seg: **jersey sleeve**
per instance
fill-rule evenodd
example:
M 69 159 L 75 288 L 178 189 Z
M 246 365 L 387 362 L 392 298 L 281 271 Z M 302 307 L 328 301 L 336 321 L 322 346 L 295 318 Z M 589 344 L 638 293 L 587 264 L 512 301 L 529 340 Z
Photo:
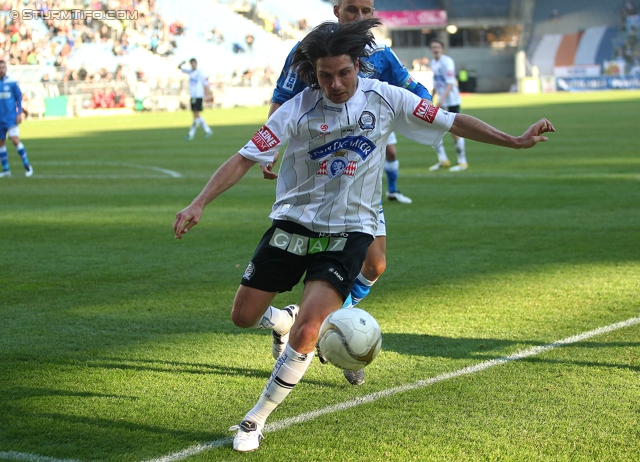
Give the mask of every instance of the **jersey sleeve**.
M 12 91 L 14 96 L 16 107 L 16 115 L 18 115 L 22 114 L 22 93 L 17 83 L 12 84 Z
M 445 81 L 447 85 L 450 84 L 457 85 L 457 79 L 455 69 L 455 64 L 453 59 L 447 59 L 445 63 L 444 62 Z
M 283 104 L 291 99 L 307 87 L 307 83 L 303 82 L 296 72 L 291 67 L 294 53 L 297 48 L 298 44 L 296 44 L 287 57 L 285 64 L 281 72 L 272 96 L 272 103 Z
M 400 91 L 398 95 L 394 98 L 397 102 L 397 113 L 394 129 L 403 135 L 421 144 L 436 146 L 441 142 L 444 136 L 450 129 L 457 115 L 432 105 L 431 101 L 426 99 L 420 98 L 415 95 L 405 91 Z
M 300 98 L 296 98 L 287 102 L 270 117 L 265 124 L 255 134 L 251 139 L 239 152 L 243 157 L 256 162 L 265 167 L 274 160 L 275 155 L 278 150 L 286 144 L 296 131 L 297 121 L 295 115 L 298 113 L 300 105 Z
M 426 88 L 412 77 L 404 65 L 390 47 L 385 47 L 379 52 L 383 53 L 383 62 L 380 71 L 380 79 L 389 83 L 395 86 L 407 89 L 421 98 L 425 99 L 432 100 L 432 96 Z

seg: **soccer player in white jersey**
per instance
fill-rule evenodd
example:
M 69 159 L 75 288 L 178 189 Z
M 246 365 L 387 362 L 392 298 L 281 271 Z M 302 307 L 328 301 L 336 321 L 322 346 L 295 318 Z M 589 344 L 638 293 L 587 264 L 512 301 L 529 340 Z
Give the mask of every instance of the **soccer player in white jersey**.
M 373 70 L 366 73 L 360 72 L 361 76 L 380 80 L 389 84 L 407 89 L 423 99 L 432 100 L 429 91 L 412 77 L 393 51 L 388 46 L 377 46 L 369 50 L 368 56 L 364 60 L 371 64 Z M 355 305 L 368 295 L 373 285 L 386 269 L 386 226 L 382 203 L 379 212 L 379 224 L 374 241 L 367 252 L 367 256 L 360 273 L 353 286 L 351 296 L 345 301 L 345 306 Z M 273 94 L 272 102 L 269 112 L 269 117 L 283 104 L 302 91 L 307 85 L 295 72 L 291 67 L 294 54 L 298 45 L 296 45 L 287 58 Z M 387 177 L 387 189 L 386 196 L 388 200 L 408 204 L 412 202 L 410 198 L 400 193 L 397 186 L 399 163 L 397 159 L 396 146 L 397 141 L 395 133 L 391 132 L 387 141 L 384 170 Z M 373 18 L 374 12 L 374 0 L 339 0 L 333 7 L 333 13 L 338 19 L 338 24 L 346 24 L 356 21 Z M 360 385 L 364 383 L 364 369 L 356 371 L 344 370 L 343 373 L 347 381 L 353 385 Z M 281 336 L 274 330 L 272 352 L 276 358 L 284 351 L 287 336 Z M 276 173 L 272 172 L 272 164 L 262 168 L 264 177 L 268 179 L 278 178 Z M 318 358 L 325 362 L 319 351 Z
M 434 75 L 434 87 L 433 94 L 438 95 L 437 106 L 445 109 L 449 112 L 458 113 L 460 112 L 461 99 L 456 74 L 454 60 L 449 56 L 444 54 L 444 45 L 437 38 L 430 41 L 430 48 L 433 55 L 430 65 Z M 457 156 L 457 165 L 450 168 L 450 172 L 456 172 L 463 171 L 468 169 L 468 163 L 466 159 L 465 142 L 464 138 L 451 134 L 455 144 Z M 435 148 L 438 158 L 438 162 L 429 169 L 434 171 L 449 167 L 450 163 L 443 142 Z
M 189 75 L 190 97 L 190 104 L 193 115 L 193 121 L 188 134 L 184 139 L 188 141 L 193 140 L 198 126 L 201 126 L 205 133 L 205 138 L 209 137 L 213 134 L 213 130 L 207 125 L 204 119 L 201 115 L 204 100 L 211 101 L 212 97 L 209 86 L 209 83 L 205 75 L 197 67 L 197 60 L 193 57 L 190 61 L 190 68 L 183 67 L 186 61 L 182 61 L 178 66 L 181 71 Z
M 423 98 L 431 100 L 431 96 L 428 90 L 413 78 L 395 54 L 389 47 L 383 45 L 375 47 L 366 59 L 373 65 L 372 72 L 361 76 L 377 79 L 409 90 Z M 274 90 L 269 116 L 284 103 L 308 86 L 295 73 L 290 66 L 297 44 L 289 53 Z M 392 132 L 387 140 L 385 170 L 387 181 L 387 188 L 386 197 L 388 201 L 393 201 L 404 204 L 411 204 L 412 200 L 400 192 L 397 185 L 399 174 L 399 164 L 396 147 L 397 141 L 396 135 Z M 372 18 L 374 14 L 374 0 L 339 0 L 333 7 L 333 11 L 340 24 L 345 24 L 359 20 Z M 269 179 L 275 178 L 275 174 L 270 173 L 273 166 L 263 169 L 263 175 Z
M 276 363 L 257 403 L 232 430 L 237 430 L 232 447 L 241 453 L 258 449 L 267 418 L 299 382 L 311 363 L 321 323 L 331 313 L 340 308 L 358 274 L 377 227 L 387 138 L 393 129 L 422 144 L 438 145 L 447 131 L 478 141 L 513 148 L 528 148 L 548 139 L 541 134 L 555 129 L 546 118 L 538 121 L 519 137 L 510 136 L 469 115 L 449 113 L 408 91 L 376 80 L 357 77 L 360 67 L 369 65 L 360 59 L 374 40 L 370 28 L 381 24 L 376 19 L 370 19 L 347 24 L 323 23 L 306 36 L 299 45 L 293 63 L 295 71 L 311 85 L 281 107 L 239 152 L 235 154 L 218 169 L 198 196 L 176 216 L 173 226 L 175 237 L 179 239 L 199 222 L 206 205 L 235 184 L 257 163 L 264 166 L 273 161 L 277 151 L 286 146 L 278 179 L 275 202 L 270 215 L 272 225 L 262 238 L 245 272 L 233 302 L 231 318 L 236 326 L 246 328 L 271 328 L 282 331 L 291 328 L 288 344 Z M 275 296 L 294 287 L 305 274 L 301 306 L 290 305 L 289 310 L 298 315 L 295 324 L 289 314 L 270 306 Z

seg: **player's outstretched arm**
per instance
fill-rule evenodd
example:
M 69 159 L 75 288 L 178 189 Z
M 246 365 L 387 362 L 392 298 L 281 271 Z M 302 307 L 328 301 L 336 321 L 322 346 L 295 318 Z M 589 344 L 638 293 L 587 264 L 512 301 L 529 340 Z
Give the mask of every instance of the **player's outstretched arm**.
M 222 193 L 237 183 L 256 162 L 248 159 L 237 153 L 218 168 L 199 195 L 195 198 L 189 206 L 177 213 L 173 226 L 176 239 L 181 239 L 182 235 L 186 233 L 200 221 L 205 206 Z
M 474 117 L 464 114 L 457 114 L 450 131 L 454 135 L 465 138 L 484 143 L 517 149 L 523 149 L 530 148 L 539 142 L 545 142 L 549 139 L 542 134 L 549 132 L 555 132 L 553 125 L 546 119 L 542 119 L 530 126 L 529 128 L 523 135 L 516 137 L 507 134 L 497 129 Z

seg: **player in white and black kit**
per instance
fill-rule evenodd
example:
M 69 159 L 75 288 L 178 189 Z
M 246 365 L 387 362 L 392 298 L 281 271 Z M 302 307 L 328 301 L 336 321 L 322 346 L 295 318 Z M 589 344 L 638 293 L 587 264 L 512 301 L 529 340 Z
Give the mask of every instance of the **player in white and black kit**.
M 190 104 L 193 115 L 193 121 L 188 134 L 184 139 L 188 141 L 193 140 L 198 126 L 201 126 L 205 132 L 205 138 L 209 137 L 213 134 L 213 130 L 208 126 L 200 114 L 203 110 L 203 100 L 212 100 L 209 83 L 202 71 L 197 69 L 197 60 L 193 57 L 190 61 L 191 68 L 184 68 L 185 61 L 183 61 L 177 66 L 181 71 L 189 75 L 190 97 Z
M 277 151 L 286 146 L 278 179 L 276 198 L 271 214 L 272 226 L 264 235 L 247 267 L 233 302 L 231 318 L 236 326 L 246 328 L 268 328 L 289 333 L 289 340 L 256 404 L 232 430 L 238 430 L 232 446 L 239 452 L 258 449 L 266 420 L 300 380 L 311 363 L 321 323 L 331 313 L 340 308 L 358 274 L 377 227 L 387 138 L 393 129 L 420 143 L 438 145 L 447 131 L 478 141 L 513 148 L 527 148 L 548 139 L 541 134 L 555 129 L 543 118 L 518 137 L 508 135 L 470 116 L 453 114 L 433 106 L 431 102 L 403 89 L 376 80 L 359 78 L 358 73 L 368 63 L 360 60 L 374 40 L 370 28 L 381 23 L 372 19 L 343 25 L 323 23 L 300 42 L 293 61 L 293 68 L 310 86 L 280 107 L 244 147 L 221 166 L 189 206 L 177 214 L 173 226 L 175 237 L 179 239 L 198 223 L 207 204 L 235 184 L 256 164 L 264 166 L 272 162 Z M 291 290 L 305 274 L 301 306 L 290 305 L 286 310 L 278 310 L 270 305 L 277 293 Z
M 445 109 L 450 112 L 456 113 L 460 112 L 461 99 L 456 74 L 454 60 L 449 56 L 443 54 L 444 46 L 439 40 L 433 39 L 430 43 L 430 48 L 433 54 L 433 58 L 430 62 L 430 67 L 433 72 L 434 85 L 433 94 L 438 95 L 437 106 Z M 469 168 L 466 158 L 465 143 L 465 139 L 452 134 L 455 145 L 457 156 L 457 165 L 450 168 L 451 172 L 463 171 Z M 438 162 L 429 169 L 434 171 L 449 167 L 450 163 L 445 150 L 443 142 L 435 148 L 438 158 Z

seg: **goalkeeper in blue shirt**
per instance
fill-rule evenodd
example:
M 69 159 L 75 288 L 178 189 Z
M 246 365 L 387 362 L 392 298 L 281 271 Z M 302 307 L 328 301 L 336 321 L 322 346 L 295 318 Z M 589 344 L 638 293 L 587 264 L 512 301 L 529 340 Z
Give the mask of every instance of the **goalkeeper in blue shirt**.
M 33 175 L 33 170 L 29 162 L 24 145 L 20 142 L 18 125 L 22 122 L 22 93 L 18 85 L 17 81 L 7 76 L 7 66 L 5 61 L 0 60 L 0 162 L 2 169 L 0 172 L 0 178 L 11 176 L 6 145 L 6 136 L 10 138 L 22 160 L 25 171 L 25 176 L 29 177 Z

